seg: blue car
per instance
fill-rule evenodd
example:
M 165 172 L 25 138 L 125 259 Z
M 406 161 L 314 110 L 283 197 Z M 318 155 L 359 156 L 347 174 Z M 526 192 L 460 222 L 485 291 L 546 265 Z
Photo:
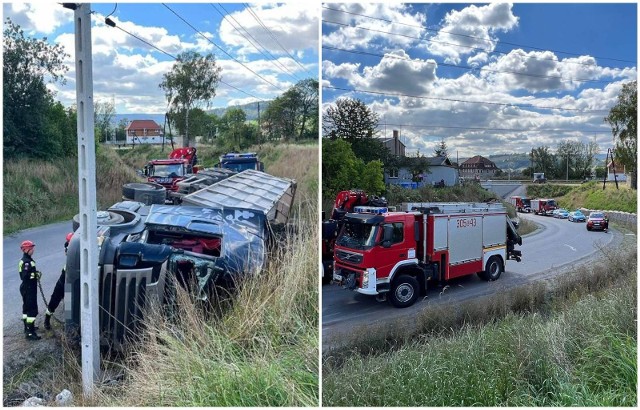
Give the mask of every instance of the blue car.
M 570 212 L 568 218 L 569 221 L 574 222 L 583 222 L 587 221 L 585 215 L 579 210 L 575 210 L 577 211 Z

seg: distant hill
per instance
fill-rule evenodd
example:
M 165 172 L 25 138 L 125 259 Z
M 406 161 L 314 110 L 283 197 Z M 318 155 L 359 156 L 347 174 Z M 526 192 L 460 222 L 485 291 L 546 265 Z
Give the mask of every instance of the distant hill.
M 520 171 L 530 166 L 530 162 L 529 153 L 516 153 L 512 154 L 500 154 L 485 156 L 487 158 L 495 163 L 497 167 L 503 170 L 511 169 Z M 603 166 L 606 158 L 606 154 L 597 154 L 595 164 L 597 166 Z M 470 158 L 459 158 L 460 164 Z M 455 158 L 451 158 L 449 159 L 455 160 Z
M 122 119 L 127 119 L 128 121 L 139 120 L 153 120 L 162 127 L 164 125 L 165 117 L 165 113 L 130 113 L 128 114 L 115 114 L 113 123 L 117 126 Z M 246 115 L 248 121 L 258 120 L 258 103 L 250 103 L 232 107 L 222 108 L 217 108 L 207 111 L 210 114 L 214 114 L 219 117 L 222 117 L 229 108 L 239 108 L 245 111 Z M 268 106 L 269 101 L 265 102 L 260 102 L 260 113 L 262 115 Z

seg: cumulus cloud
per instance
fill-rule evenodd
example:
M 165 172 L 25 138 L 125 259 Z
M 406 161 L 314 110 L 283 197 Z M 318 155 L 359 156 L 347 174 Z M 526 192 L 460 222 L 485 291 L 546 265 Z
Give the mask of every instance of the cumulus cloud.
M 323 46 L 337 47 L 347 49 L 366 48 L 370 42 L 378 41 L 391 43 L 398 47 L 404 48 L 418 41 L 424 33 L 427 19 L 425 14 L 413 12 L 410 5 L 379 3 L 367 3 L 363 4 L 355 3 L 328 3 L 323 10 L 323 24 L 332 30 L 327 35 L 323 35 L 322 42 Z
M 444 57 L 447 63 L 459 64 L 463 56 L 478 53 L 475 49 L 479 49 L 490 52 L 494 50 L 498 40 L 496 33 L 513 29 L 518 23 L 518 18 L 512 13 L 512 4 L 500 3 L 494 3 L 480 7 L 472 5 L 459 11 L 453 10 L 445 16 L 441 30 L 431 38 L 427 47 L 429 51 L 435 55 Z
M 60 3 L 39 2 L 37 3 L 3 3 L 3 16 L 10 16 L 12 21 L 20 26 L 26 33 L 38 35 L 42 34 L 47 35 L 52 33 L 61 26 L 73 21 L 73 11 L 63 8 Z
M 360 64 L 346 63 L 337 65 L 329 61 L 323 62 L 323 73 L 328 78 L 341 78 L 347 80 L 351 86 L 372 91 L 397 93 L 398 94 L 420 94 L 428 91 L 431 85 L 437 78 L 436 73 L 437 65 L 434 60 L 413 59 L 403 50 L 396 50 L 385 54 L 378 64 L 374 66 L 366 66 L 361 69 Z
M 260 54 L 259 48 L 263 47 L 275 56 L 287 55 L 286 50 L 294 56 L 304 50 L 316 51 L 318 47 L 318 16 L 313 7 L 309 7 L 303 2 L 290 2 L 276 5 L 272 4 L 251 5 L 251 9 L 247 8 L 237 12 L 232 13 L 222 21 L 219 32 L 221 40 L 228 46 L 237 48 L 238 54 Z M 299 71 L 300 67 L 296 65 L 290 68 Z

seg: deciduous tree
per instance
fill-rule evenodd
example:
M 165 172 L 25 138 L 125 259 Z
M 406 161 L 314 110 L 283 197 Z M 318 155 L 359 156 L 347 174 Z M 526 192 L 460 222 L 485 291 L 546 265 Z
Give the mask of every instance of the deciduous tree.
M 631 177 L 631 184 L 634 189 L 637 189 L 637 101 L 637 80 L 624 85 L 621 92 L 618 97 L 618 102 L 610 111 L 608 116 L 603 119 L 611 125 L 615 146 L 615 156 L 617 161 L 625 166 L 627 171 Z
M 184 146 L 190 146 L 189 123 L 189 114 L 191 109 L 199 106 L 204 103 L 208 106 L 209 102 L 216 94 L 216 88 L 220 79 L 221 68 L 217 64 L 213 55 L 209 54 L 203 56 L 192 50 L 179 54 L 176 62 L 170 72 L 165 74 L 159 87 L 164 90 L 170 109 L 174 112 L 183 110 L 185 117 L 185 127 Z

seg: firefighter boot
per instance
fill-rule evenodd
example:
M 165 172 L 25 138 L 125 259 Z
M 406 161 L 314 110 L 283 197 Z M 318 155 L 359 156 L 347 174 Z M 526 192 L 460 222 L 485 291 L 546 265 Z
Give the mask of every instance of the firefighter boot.
M 44 323 L 44 328 L 47 330 L 51 330 L 51 318 L 52 314 L 48 312 L 45 314 Z
M 24 331 L 25 335 L 27 334 L 29 330 L 28 325 L 25 318 L 22 319 L 24 326 Z M 36 326 L 35 329 L 36 330 L 37 330 L 40 328 Z
M 25 336 L 26 339 L 36 341 L 41 339 L 41 337 L 36 333 L 34 324 L 33 323 L 29 323 L 31 324 L 28 324 L 28 332 Z

